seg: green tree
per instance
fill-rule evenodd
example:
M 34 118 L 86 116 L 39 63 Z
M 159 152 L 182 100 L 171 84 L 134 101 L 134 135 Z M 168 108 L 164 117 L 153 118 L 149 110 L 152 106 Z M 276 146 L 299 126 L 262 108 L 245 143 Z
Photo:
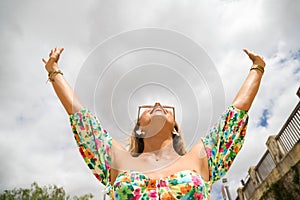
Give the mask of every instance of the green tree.
M 72 200 L 70 199 L 77 200 L 88 200 L 94 197 L 93 196 L 92 194 L 86 194 L 82 196 L 75 196 L 72 198 L 65 192 L 64 188 L 53 185 L 41 187 L 35 182 L 31 184 L 31 188 L 29 189 L 25 189 L 21 188 L 9 190 L 4 190 L 0 195 L 0 200 Z

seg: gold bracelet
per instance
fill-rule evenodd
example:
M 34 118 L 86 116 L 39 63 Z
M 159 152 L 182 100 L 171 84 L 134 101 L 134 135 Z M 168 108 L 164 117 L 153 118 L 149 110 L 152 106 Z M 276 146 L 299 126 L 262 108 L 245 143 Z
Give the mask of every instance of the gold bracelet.
M 263 67 L 260 65 L 254 64 L 250 69 L 250 71 L 254 69 L 257 70 L 259 70 L 263 75 L 264 73 L 264 67 Z
M 46 81 L 55 82 L 54 77 L 55 76 L 58 74 L 59 74 L 63 75 L 62 71 L 58 69 L 51 71 L 48 73 L 48 80 Z

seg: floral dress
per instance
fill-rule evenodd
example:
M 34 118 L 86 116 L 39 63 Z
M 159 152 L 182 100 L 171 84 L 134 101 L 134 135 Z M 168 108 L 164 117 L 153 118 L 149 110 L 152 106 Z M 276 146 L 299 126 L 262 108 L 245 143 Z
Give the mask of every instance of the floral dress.
M 213 127 L 205 137 L 201 138 L 206 150 L 210 175 L 209 181 L 205 181 L 195 170 L 184 170 L 169 176 L 158 179 L 152 179 L 140 172 L 132 170 L 119 174 L 113 184 L 110 183 L 110 169 L 111 159 L 112 139 L 110 135 L 106 130 L 102 128 L 96 116 L 84 108 L 78 112 L 70 115 L 70 120 L 75 139 L 78 145 L 79 150 L 84 160 L 92 172 L 101 183 L 106 186 L 111 199 L 122 200 L 134 200 L 143 199 L 148 200 L 160 199 L 164 200 L 179 199 L 209 199 L 211 187 L 213 183 L 221 178 L 229 169 L 234 159 L 241 148 L 244 141 L 248 120 L 248 116 L 247 111 L 237 109 L 231 104 L 221 116 L 217 123 Z

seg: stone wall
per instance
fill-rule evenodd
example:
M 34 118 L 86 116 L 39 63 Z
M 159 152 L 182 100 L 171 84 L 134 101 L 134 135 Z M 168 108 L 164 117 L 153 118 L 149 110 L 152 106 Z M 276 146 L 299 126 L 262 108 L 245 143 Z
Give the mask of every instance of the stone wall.
M 290 168 L 289 172 L 286 175 L 276 182 L 270 185 L 264 193 L 260 199 L 263 200 L 296 200 L 300 199 L 300 178 L 299 174 L 300 170 L 300 160 L 297 164 Z
M 279 187 L 279 188 L 276 187 L 278 186 L 282 186 L 281 181 L 282 179 L 285 184 L 285 185 L 292 184 L 294 183 L 292 182 L 287 182 L 290 180 L 288 175 L 293 173 L 295 172 L 291 169 L 298 169 L 300 160 L 300 143 L 296 144 L 293 149 L 287 154 L 285 156 L 276 166 L 268 176 L 256 189 L 256 190 L 253 195 L 248 199 L 253 200 L 260 200 L 264 195 L 271 187 L 278 190 L 275 191 L 278 192 L 284 193 L 284 192 L 283 188 Z M 281 192 L 280 188 L 283 190 Z M 300 172 L 300 169 L 297 171 Z M 298 178 L 299 180 L 299 176 L 298 174 Z M 272 192 L 270 192 L 271 196 Z M 288 189 L 288 187 L 285 188 Z
M 245 187 L 238 188 L 238 195 L 237 199 L 240 200 L 262 200 L 260 199 L 266 200 L 287 199 L 291 200 L 295 199 L 300 200 L 300 182 L 299 178 L 300 168 L 300 143 L 297 143 L 292 149 L 289 153 L 284 156 L 279 163 L 276 163 L 276 166 L 269 174 L 264 180 L 255 180 L 253 175 L 255 171 L 255 167 L 251 167 L 249 170 L 250 177 L 249 180 L 253 183 L 257 183 L 253 186 L 255 186 L 255 190 L 248 195 L 246 194 Z M 282 195 L 287 198 L 279 198 L 281 194 Z

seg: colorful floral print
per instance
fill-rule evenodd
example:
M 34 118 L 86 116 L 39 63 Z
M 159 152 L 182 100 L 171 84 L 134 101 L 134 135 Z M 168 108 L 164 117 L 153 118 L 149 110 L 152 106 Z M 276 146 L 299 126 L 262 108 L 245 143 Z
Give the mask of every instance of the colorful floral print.
M 83 158 L 86 163 L 92 172 L 101 183 L 105 185 L 109 184 L 109 172 L 111 159 L 110 155 L 110 151 L 112 144 L 112 140 L 108 132 L 102 128 L 97 118 L 90 113 L 87 109 L 82 109 L 81 111 L 74 114 L 70 115 L 70 120 L 72 128 L 73 133 L 79 149 L 79 151 Z
M 131 187 L 131 191 L 135 191 L 138 189 L 139 193 L 140 199 L 161 199 L 166 200 L 171 199 L 195 199 L 195 197 L 199 198 L 208 197 L 209 195 L 209 187 L 207 189 L 201 176 L 192 170 L 184 170 L 167 177 L 160 179 L 152 179 L 139 172 L 133 171 L 129 171 L 119 174 L 112 189 L 116 192 L 114 194 L 111 199 L 120 199 L 120 191 L 127 190 Z M 123 196 L 124 199 L 130 199 L 129 195 L 127 198 Z M 128 182 L 123 182 L 125 178 Z M 127 180 L 130 179 L 130 182 Z
M 234 159 L 241 148 L 244 140 L 248 121 L 247 111 L 240 110 L 230 105 L 223 114 L 219 120 L 202 140 L 205 146 L 207 155 L 210 174 L 210 181 L 206 181 L 198 174 L 193 170 L 186 170 L 178 172 L 170 176 L 159 179 L 152 179 L 141 173 L 133 170 L 120 173 L 116 179 L 113 185 L 110 185 L 109 176 L 111 157 L 112 139 L 108 133 L 101 126 L 97 118 L 86 109 L 84 109 L 74 114 L 70 115 L 70 119 L 75 139 L 78 145 L 81 154 L 90 169 L 100 182 L 108 188 L 111 199 L 117 200 L 122 199 L 136 200 L 140 199 L 149 200 L 160 199 L 164 200 L 183 199 L 209 199 L 211 187 L 213 183 L 221 178 L 229 169 Z
M 244 141 L 248 120 L 248 116 L 247 111 L 240 110 L 231 105 L 227 109 L 223 114 L 217 124 L 215 124 L 206 137 L 202 138 L 202 140 L 206 148 L 206 152 L 208 157 L 208 162 L 210 170 L 210 179 L 213 183 L 221 178 L 229 169 L 233 161 L 237 154 L 240 150 Z

